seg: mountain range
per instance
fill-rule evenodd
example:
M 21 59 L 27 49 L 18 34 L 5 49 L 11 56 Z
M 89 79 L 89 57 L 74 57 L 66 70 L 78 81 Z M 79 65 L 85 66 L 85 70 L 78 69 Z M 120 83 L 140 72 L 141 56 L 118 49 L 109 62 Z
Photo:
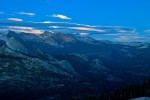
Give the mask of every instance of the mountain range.
M 150 43 L 142 42 L 118 42 L 102 40 L 96 40 L 88 36 L 74 34 L 56 33 L 46 31 L 42 34 L 38 34 L 24 33 L 25 32 L 18 33 L 10 30 L 5 32 L 0 32 L 0 97 L 4 99 L 8 99 L 15 98 L 15 100 L 20 99 L 24 100 L 33 99 L 31 100 L 37 99 L 41 100 L 58 99 L 66 98 L 74 96 L 95 95 L 101 92 L 106 91 L 111 91 L 120 87 L 126 86 L 132 84 L 139 84 L 150 77 Z

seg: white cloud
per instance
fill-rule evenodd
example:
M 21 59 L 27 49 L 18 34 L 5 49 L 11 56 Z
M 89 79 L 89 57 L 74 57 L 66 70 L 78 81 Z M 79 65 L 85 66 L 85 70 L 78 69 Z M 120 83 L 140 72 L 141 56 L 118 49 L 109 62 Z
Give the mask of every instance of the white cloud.
M 50 24 L 48 23 L 53 23 L 55 22 L 47 21 L 45 21 L 43 22 L 40 23 Z
M 74 24 L 74 23 L 62 22 L 49 21 L 45 21 L 43 22 L 35 22 L 33 23 L 38 23 L 51 24 Z M 77 25 L 76 23 L 75 25 Z
M 106 32 L 106 30 L 97 29 L 90 27 L 70 27 L 68 28 L 73 29 L 83 31 L 91 31 L 102 32 Z
M 52 17 L 54 17 L 62 19 L 71 20 L 73 18 L 70 18 L 67 16 L 60 14 L 53 14 Z
M 22 19 L 16 18 L 9 18 L 6 20 L 15 21 L 24 21 Z
M 8 29 L 13 31 L 20 32 L 31 33 L 38 34 L 42 34 L 44 32 L 42 30 L 36 29 L 32 27 L 28 27 L 20 26 L 8 26 Z
M 18 12 L 18 14 L 31 16 L 35 16 L 36 14 L 35 13 L 27 12 Z
M 60 28 L 62 27 L 56 26 L 50 26 L 50 28 L 54 28 L 55 29 Z

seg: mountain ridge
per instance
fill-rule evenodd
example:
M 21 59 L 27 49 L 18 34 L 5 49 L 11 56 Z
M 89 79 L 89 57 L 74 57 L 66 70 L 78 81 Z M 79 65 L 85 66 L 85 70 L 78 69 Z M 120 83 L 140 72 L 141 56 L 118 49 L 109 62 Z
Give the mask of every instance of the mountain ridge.
M 150 77 L 149 71 L 150 72 L 149 68 L 150 62 L 149 63 L 150 56 L 150 52 L 149 54 L 150 47 L 149 43 L 123 43 L 107 41 L 100 41 L 84 36 L 75 35 L 59 33 L 55 34 L 56 33 L 46 32 L 39 35 L 27 33 L 18 33 L 11 31 L 7 31 L 9 32 L 0 33 L 1 36 L 0 41 L 0 59 L 1 63 L 0 72 L 0 90 L 4 90 L 6 94 L 9 93 L 21 91 L 25 96 L 30 98 L 27 92 L 27 90 L 37 93 L 49 94 L 48 96 L 53 93 L 56 95 L 52 95 L 55 99 L 63 96 L 64 98 L 68 97 L 63 94 L 65 89 L 66 94 L 70 94 L 70 96 L 81 95 L 85 94 L 90 95 L 94 93 L 97 94 L 105 90 L 111 91 L 119 87 L 125 86 L 129 84 L 135 84 L 140 83 L 146 79 Z M 2 95 L 4 91 L 0 91 L 0 95 Z M 41 94 L 41 98 L 45 97 L 45 95 Z M 74 90 L 70 92 L 68 89 Z

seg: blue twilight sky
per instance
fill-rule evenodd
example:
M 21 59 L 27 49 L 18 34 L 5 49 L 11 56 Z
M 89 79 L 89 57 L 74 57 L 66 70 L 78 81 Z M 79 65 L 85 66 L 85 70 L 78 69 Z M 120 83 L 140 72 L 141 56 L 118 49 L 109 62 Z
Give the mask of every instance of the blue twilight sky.
M 86 34 L 90 35 L 98 39 L 130 40 L 130 39 L 141 40 L 149 40 L 150 35 L 150 0 L 0 0 L 0 22 L 1 28 L 5 23 L 5 26 L 9 27 L 13 25 L 13 26 L 18 29 L 19 28 L 15 26 L 20 26 L 23 30 L 23 27 L 32 27 L 32 25 L 27 26 L 22 24 L 23 25 L 17 25 L 13 23 L 23 23 L 31 21 L 34 23 L 35 22 L 41 22 L 41 27 L 46 25 L 44 24 L 47 24 L 52 28 L 59 30 L 63 30 L 65 26 L 65 31 L 67 31 L 68 27 L 69 27 L 69 30 L 77 32 L 81 31 L 81 33 L 85 35 Z M 72 27 L 68 26 L 73 23 L 79 24 L 83 24 L 85 25 L 78 26 L 75 25 Z M 67 22 L 66 25 L 62 24 L 60 29 L 60 25 L 57 25 L 62 22 Z M 58 22 L 57 24 L 55 23 L 50 25 L 50 22 Z M 34 24 L 34 28 L 38 26 Z M 48 30 L 48 27 L 43 29 L 44 31 L 44 29 Z M 12 22 L 9 21 L 14 21 Z

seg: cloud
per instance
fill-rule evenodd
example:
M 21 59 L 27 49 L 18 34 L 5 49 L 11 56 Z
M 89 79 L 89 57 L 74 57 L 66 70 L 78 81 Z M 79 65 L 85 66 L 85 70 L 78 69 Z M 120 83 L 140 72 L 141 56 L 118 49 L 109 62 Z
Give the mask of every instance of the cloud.
M 60 28 L 62 27 L 56 26 L 50 26 L 50 28 L 54 28 L 55 29 Z
M 9 18 L 6 20 L 15 21 L 19 21 L 20 22 L 24 20 L 17 18 Z
M 50 23 L 54 23 L 50 21 L 43 21 L 45 22 L 40 22 L 42 23 L 49 24 Z
M 140 39 L 144 38 L 144 37 L 136 35 L 132 35 L 134 36 L 120 36 L 117 38 L 116 39 L 116 40 L 121 41 L 134 41 L 132 40 L 136 41 Z
M 70 27 L 68 28 L 73 29 L 81 31 L 90 31 L 103 32 L 107 32 L 104 30 L 99 29 L 88 27 Z
M 42 34 L 42 31 L 50 31 L 58 33 L 70 34 L 74 34 L 87 35 L 92 37 L 96 39 L 101 39 L 106 40 L 104 39 L 119 41 L 150 41 L 150 37 L 149 36 L 141 35 L 140 32 L 139 34 L 135 28 L 119 26 L 104 26 L 90 25 L 74 23 L 64 22 L 55 22 L 51 21 L 37 22 L 30 22 L 22 21 L 18 22 L 11 19 L 10 21 L 8 20 L 0 20 L 0 25 L 1 29 L 3 26 L 3 30 L 6 29 L 10 29 L 15 31 L 31 33 Z M 149 30 L 146 31 L 149 32 Z
M 22 15 L 35 16 L 36 14 L 35 13 L 27 12 L 18 12 L 18 14 Z
M 146 30 L 143 32 L 147 33 L 150 33 L 150 29 Z
M 112 35 L 131 35 L 129 34 L 133 35 L 138 34 L 136 30 L 136 29 L 128 27 L 118 26 L 94 26 L 82 24 L 73 23 L 63 22 L 54 22 L 50 21 L 38 22 L 24 22 L 26 21 L 21 22 L 17 23 L 19 22 L 1 21 L 0 20 L 0 24 L 11 26 L 21 26 L 34 27 L 40 30 L 55 31 L 60 32 L 58 31 L 63 32 L 65 33 L 66 31 L 71 34 L 72 33 L 90 33 L 87 35 L 102 35 L 102 34 L 114 36 Z
M 127 29 L 117 29 L 118 32 L 123 33 L 136 33 L 136 29 L 132 28 L 133 29 L 129 28 Z
M 7 28 L 10 30 L 18 32 L 23 32 L 28 33 L 41 34 L 44 32 L 41 30 L 36 29 L 32 27 L 28 27 L 20 26 L 8 26 Z
M 71 20 L 73 18 L 70 18 L 67 16 L 60 14 L 53 14 L 52 17 L 54 17 L 62 19 Z

